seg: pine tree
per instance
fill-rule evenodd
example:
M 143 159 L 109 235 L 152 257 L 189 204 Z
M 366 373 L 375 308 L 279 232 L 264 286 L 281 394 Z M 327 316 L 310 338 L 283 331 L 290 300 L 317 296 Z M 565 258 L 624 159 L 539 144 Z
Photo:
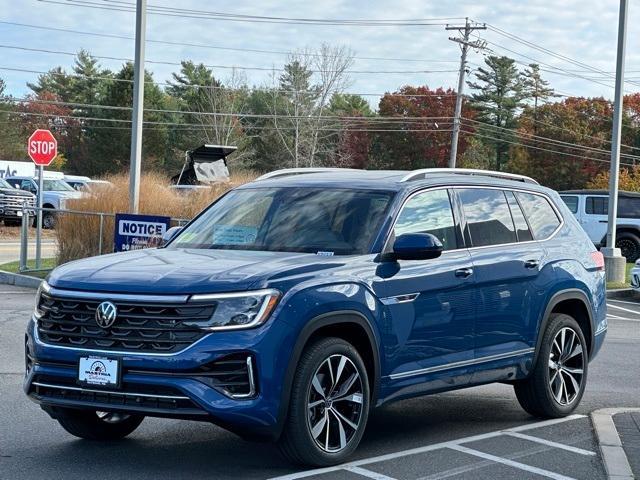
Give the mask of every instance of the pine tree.
M 524 96 L 522 83 L 514 60 L 507 57 L 487 56 L 485 60 L 486 67 L 479 67 L 474 74 L 477 81 L 468 81 L 469 87 L 476 92 L 472 96 L 471 103 L 478 111 L 478 119 L 482 122 L 498 128 L 483 127 L 479 128 L 486 136 L 492 138 L 487 142 L 494 146 L 495 154 L 495 167 L 498 171 L 504 163 L 512 141 L 515 137 L 511 130 L 517 126 L 516 115 L 521 107 Z
M 540 102 L 544 102 L 550 98 L 558 96 L 553 88 L 551 88 L 549 82 L 543 79 L 540 70 L 540 66 L 537 64 L 530 64 L 527 69 L 523 72 L 522 77 L 523 94 L 524 98 L 532 101 L 533 105 L 534 130 L 534 134 L 537 134 L 538 107 Z

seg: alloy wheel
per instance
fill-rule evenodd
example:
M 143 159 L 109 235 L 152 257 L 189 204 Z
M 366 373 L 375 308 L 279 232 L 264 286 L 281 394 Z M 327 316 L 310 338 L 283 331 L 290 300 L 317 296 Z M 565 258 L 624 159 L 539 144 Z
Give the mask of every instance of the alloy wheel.
M 307 417 L 309 430 L 317 446 L 325 452 L 334 453 L 341 451 L 347 446 L 357 431 L 362 419 L 363 403 L 364 399 L 362 380 L 358 371 L 354 364 L 346 355 L 336 354 L 329 357 L 323 361 L 314 374 L 308 392 Z
M 578 397 L 584 376 L 584 366 L 585 358 L 583 345 L 578 334 L 572 328 L 566 327 L 560 330 L 555 336 L 552 344 L 549 362 L 549 384 L 553 397 L 557 403 L 564 406 L 569 405 Z

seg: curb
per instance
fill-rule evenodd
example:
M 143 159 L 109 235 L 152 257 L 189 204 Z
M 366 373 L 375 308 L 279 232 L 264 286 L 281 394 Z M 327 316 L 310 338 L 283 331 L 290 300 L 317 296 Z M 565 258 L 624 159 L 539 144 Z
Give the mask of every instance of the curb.
M 606 291 L 606 295 L 607 299 L 624 299 L 634 297 L 636 293 L 633 289 L 629 288 L 623 289 L 615 289 Z
M 0 270 L 0 284 L 4 284 L 35 289 L 37 289 L 42 281 L 41 279 L 25 275 L 14 273 L 4 271 Z
M 613 420 L 615 414 L 630 412 L 640 412 L 640 408 L 606 408 L 597 410 L 591 413 L 591 418 L 596 434 L 601 452 L 601 456 L 607 473 L 607 478 L 613 480 L 634 480 L 634 476 L 624 450 Z

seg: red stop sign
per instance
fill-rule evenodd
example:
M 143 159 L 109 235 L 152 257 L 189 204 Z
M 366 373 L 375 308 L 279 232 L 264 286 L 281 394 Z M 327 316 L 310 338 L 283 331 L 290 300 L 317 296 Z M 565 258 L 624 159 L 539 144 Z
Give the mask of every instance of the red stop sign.
M 28 144 L 28 154 L 34 163 L 39 166 L 48 166 L 57 155 L 57 141 L 49 130 L 38 129 L 29 137 Z

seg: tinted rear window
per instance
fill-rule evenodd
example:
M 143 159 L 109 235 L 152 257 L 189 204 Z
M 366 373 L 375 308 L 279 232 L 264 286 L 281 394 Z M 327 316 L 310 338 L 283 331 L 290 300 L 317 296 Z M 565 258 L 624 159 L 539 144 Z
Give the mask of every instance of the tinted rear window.
M 504 191 L 492 189 L 459 189 L 459 194 L 471 240 L 473 246 L 483 246 L 496 245 L 517 242 L 515 229 Z
M 516 192 L 516 195 L 531 228 L 533 235 L 536 240 L 541 240 L 547 238 L 557 229 L 560 224 L 560 220 L 548 200 L 544 196 L 528 193 Z
M 597 197 L 591 196 L 586 198 L 585 210 L 587 214 L 607 215 L 608 211 L 608 197 Z

